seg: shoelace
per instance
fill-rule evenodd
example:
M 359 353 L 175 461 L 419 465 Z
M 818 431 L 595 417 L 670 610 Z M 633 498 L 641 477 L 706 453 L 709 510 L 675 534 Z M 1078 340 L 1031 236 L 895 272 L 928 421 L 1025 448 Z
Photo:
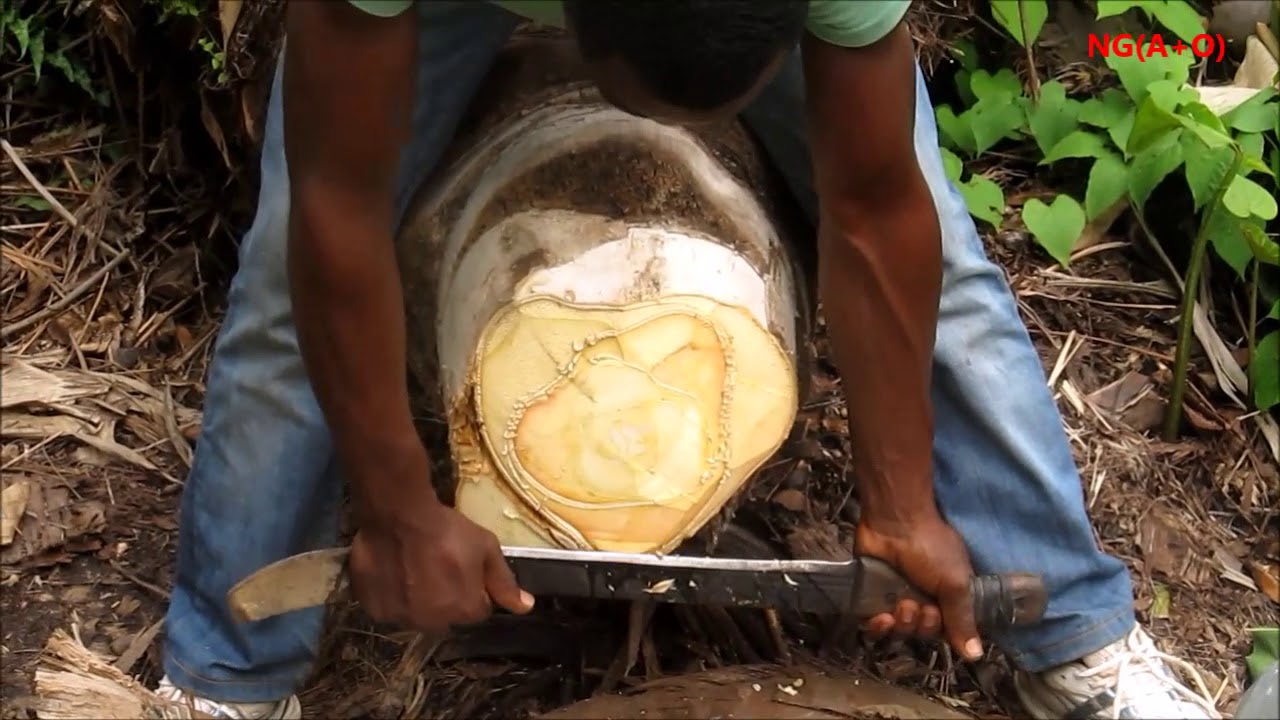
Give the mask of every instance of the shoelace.
M 156 695 L 172 704 L 162 710 L 162 720 L 191 720 L 194 710 L 207 715 L 228 720 L 243 720 L 244 716 L 233 708 L 206 700 L 193 699 L 176 687 L 162 687 L 156 691 Z
M 1110 659 L 1094 667 L 1079 672 L 1079 677 L 1087 679 L 1112 672 L 1116 672 L 1115 695 L 1112 710 L 1114 720 L 1119 720 L 1125 695 L 1135 696 L 1126 692 L 1127 681 L 1139 678 L 1151 678 L 1156 680 L 1164 690 L 1171 691 L 1174 696 L 1202 709 L 1212 718 L 1221 718 L 1199 672 L 1194 666 L 1182 659 L 1163 652 L 1136 627 L 1126 640 L 1126 649 Z M 1183 671 L 1193 680 L 1199 692 L 1193 691 L 1170 676 L 1167 666 L 1173 666 Z

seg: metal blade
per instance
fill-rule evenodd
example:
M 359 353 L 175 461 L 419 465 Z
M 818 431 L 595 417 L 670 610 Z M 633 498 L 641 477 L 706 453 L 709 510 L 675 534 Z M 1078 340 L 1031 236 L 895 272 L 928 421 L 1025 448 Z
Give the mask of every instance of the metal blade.
M 848 612 L 863 618 L 891 609 L 901 597 L 925 598 L 888 565 L 874 559 L 862 557 L 845 562 L 810 560 L 755 560 L 512 547 L 503 550 L 522 587 L 535 595 L 572 596 L 602 599 L 629 600 L 648 597 L 661 602 L 748 607 L 780 607 L 805 612 L 832 615 Z

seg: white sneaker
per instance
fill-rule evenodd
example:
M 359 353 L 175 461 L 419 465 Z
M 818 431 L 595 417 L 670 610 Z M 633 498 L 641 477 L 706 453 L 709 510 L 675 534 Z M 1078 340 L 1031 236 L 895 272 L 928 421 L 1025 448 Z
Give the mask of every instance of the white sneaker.
M 277 702 L 253 703 L 234 703 L 218 702 L 191 695 L 173 685 L 167 677 L 162 678 L 155 694 L 180 706 L 174 713 L 165 715 L 166 720 L 186 720 L 191 717 L 188 707 L 215 718 L 227 720 L 302 720 L 301 706 L 297 697 L 292 696 Z
M 1019 672 L 1015 677 L 1017 692 L 1026 709 L 1038 720 L 1062 719 L 1066 720 L 1139 719 L 1217 720 L 1221 718 L 1198 672 L 1189 663 L 1162 652 L 1139 626 L 1135 628 L 1128 636 L 1077 661 L 1035 674 Z M 1178 680 L 1169 666 L 1177 667 L 1193 680 L 1198 690 L 1194 691 Z

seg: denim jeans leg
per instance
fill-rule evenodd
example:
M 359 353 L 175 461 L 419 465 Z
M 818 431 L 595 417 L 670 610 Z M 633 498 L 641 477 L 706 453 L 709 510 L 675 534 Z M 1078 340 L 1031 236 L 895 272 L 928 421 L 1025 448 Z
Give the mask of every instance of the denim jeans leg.
M 932 396 L 935 410 L 935 489 L 942 514 L 964 537 L 978 572 L 1029 571 L 1043 573 L 1052 595 L 1044 619 L 993 639 L 1025 670 L 1038 671 L 1079 658 L 1122 637 L 1134 624 L 1132 585 L 1126 566 L 1097 547 L 1086 510 L 1079 475 L 1041 364 L 1000 268 L 988 259 L 963 199 L 945 176 L 939 150 L 936 125 L 924 77 L 917 66 L 915 136 L 918 161 L 930 187 L 942 230 L 943 284 L 934 356 Z M 742 115 L 816 223 L 817 207 L 804 124 L 803 73 L 798 54 Z
M 303 367 L 293 323 L 285 263 L 289 203 L 281 108 L 282 59 L 272 86 L 261 160 L 261 188 L 256 216 L 240 246 L 239 269 L 231 283 L 228 310 L 215 349 L 207 385 L 202 432 L 181 501 L 177 569 L 166 621 L 165 672 L 176 686 L 210 699 L 227 702 L 272 701 L 294 692 L 310 671 L 322 629 L 323 610 L 309 609 L 249 624 L 236 624 L 224 604 L 225 594 L 235 582 L 277 559 L 335 543 L 341 488 L 328 430 Z M 418 2 L 420 19 L 418 92 L 414 143 L 402 153 L 400 213 L 415 184 L 430 170 L 453 135 L 460 115 L 518 20 L 491 3 Z

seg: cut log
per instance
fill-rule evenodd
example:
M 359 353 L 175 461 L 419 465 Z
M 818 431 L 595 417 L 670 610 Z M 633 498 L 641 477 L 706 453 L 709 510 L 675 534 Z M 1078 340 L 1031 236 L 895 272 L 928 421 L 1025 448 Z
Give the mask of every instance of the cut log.
M 455 506 L 497 534 L 505 545 L 669 553 L 732 504 L 757 469 L 781 446 L 793 423 L 801 390 L 797 347 L 804 347 L 810 308 L 787 220 L 767 188 L 766 171 L 753 142 L 736 122 L 696 133 L 627 114 L 602 102 L 555 39 L 517 39 L 495 68 L 470 119 L 474 129 L 460 137 L 445 164 L 410 205 L 398 243 L 406 292 L 411 371 L 421 385 L 439 393 L 456 477 Z

